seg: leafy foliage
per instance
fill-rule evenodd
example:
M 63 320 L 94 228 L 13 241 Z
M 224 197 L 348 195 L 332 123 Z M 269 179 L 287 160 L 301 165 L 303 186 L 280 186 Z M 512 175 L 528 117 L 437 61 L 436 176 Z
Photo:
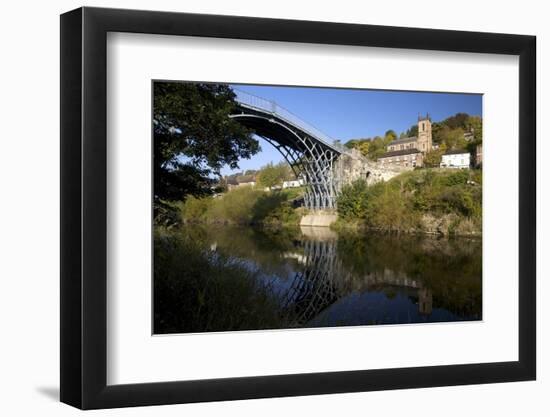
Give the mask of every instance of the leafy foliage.
M 434 143 L 445 144 L 450 149 L 467 149 L 472 151 L 471 146 L 474 150 L 476 145 L 482 143 L 482 118 L 479 116 L 471 116 L 465 113 L 458 113 L 440 122 L 432 123 L 432 129 L 433 139 Z M 474 141 L 468 142 L 464 139 L 464 132 L 472 132 L 474 137 Z
M 446 152 L 447 147 L 444 143 L 437 149 L 432 149 L 431 151 L 427 152 L 424 158 L 423 162 L 425 167 L 431 168 L 435 168 L 439 167 L 442 159 L 442 155 Z
M 274 165 L 272 162 L 261 168 L 257 176 L 257 180 L 259 185 L 264 187 L 268 187 L 279 186 L 286 180 L 294 179 L 295 177 L 289 165 L 284 161 Z
M 348 141 L 343 145 L 347 148 L 350 149 L 356 148 L 354 147 L 361 141 L 358 139 L 352 139 Z
M 448 149 L 465 149 L 467 145 L 467 142 L 464 136 L 464 131 L 462 128 L 458 128 L 452 129 L 444 125 L 439 131 L 440 139 L 440 143 Z
M 237 224 L 245 225 L 252 224 L 298 224 L 300 217 L 299 212 L 293 208 L 293 200 L 300 197 L 304 190 L 294 189 L 266 192 L 257 188 L 247 187 L 234 189 L 220 197 L 188 198 L 180 207 L 182 220 L 192 223 L 206 223 Z
M 391 130 L 386 131 L 384 137 L 392 141 L 396 139 L 397 139 L 397 135 L 395 131 L 390 129 Z
M 360 151 L 363 156 L 368 156 L 369 154 L 370 147 L 371 143 L 370 141 L 362 141 L 364 142 L 360 142 L 357 146 L 357 149 Z
M 344 187 L 341 192 L 338 199 L 338 212 L 341 217 L 348 220 L 365 219 L 368 211 L 369 195 L 369 189 L 366 181 L 360 179 L 347 186 Z
M 405 137 L 414 137 L 418 136 L 418 126 L 417 124 L 413 124 L 406 132 Z
M 356 149 L 360 151 L 362 155 L 367 157 L 372 160 L 376 160 L 382 155 L 386 152 L 386 148 L 389 143 L 397 138 L 396 133 L 392 130 L 388 130 L 384 137 L 377 136 L 373 138 L 359 139 L 353 139 L 348 142 L 344 145 L 350 149 Z
M 441 217 L 449 215 L 457 221 L 469 221 L 475 230 L 481 231 L 482 201 L 482 192 L 481 175 L 480 171 L 460 170 L 448 170 L 442 171 L 429 169 L 408 172 L 400 175 L 387 182 L 381 182 L 368 187 L 362 179 L 344 187 L 338 199 L 338 213 L 342 221 L 350 223 L 359 222 L 371 228 L 386 231 L 423 231 L 423 215 Z
M 229 117 L 235 110 L 235 94 L 228 85 L 221 84 L 182 83 L 176 82 L 155 82 L 153 104 L 154 160 L 154 185 L 155 219 L 160 215 L 161 201 L 181 201 L 189 195 L 199 196 L 211 193 L 214 180 L 212 176 L 219 174 L 219 170 L 225 165 L 236 169 L 240 158 L 249 158 L 260 150 L 259 144 L 252 136 L 250 131 Z

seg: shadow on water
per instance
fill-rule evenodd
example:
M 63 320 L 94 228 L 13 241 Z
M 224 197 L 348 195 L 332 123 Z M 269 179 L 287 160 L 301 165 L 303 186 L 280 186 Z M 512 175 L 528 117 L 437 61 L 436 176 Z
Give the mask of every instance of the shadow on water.
M 249 227 L 216 227 L 186 226 L 180 233 L 168 235 L 155 235 L 155 333 L 193 332 L 386 324 L 394 324 L 480 320 L 482 316 L 481 259 L 481 239 L 452 239 L 423 236 L 346 233 L 337 233 L 327 228 L 280 229 L 262 230 Z

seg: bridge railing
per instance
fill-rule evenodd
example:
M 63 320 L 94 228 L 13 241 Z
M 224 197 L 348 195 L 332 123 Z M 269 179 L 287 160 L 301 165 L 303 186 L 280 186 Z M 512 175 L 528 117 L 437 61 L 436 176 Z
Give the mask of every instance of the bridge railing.
M 347 150 L 344 146 L 332 138 L 279 105 L 274 101 L 265 99 L 237 89 L 233 89 L 236 95 L 236 101 L 243 105 L 266 112 L 268 112 L 289 123 L 299 128 L 305 132 L 323 142 L 328 146 L 333 148 L 342 153 L 346 152 Z

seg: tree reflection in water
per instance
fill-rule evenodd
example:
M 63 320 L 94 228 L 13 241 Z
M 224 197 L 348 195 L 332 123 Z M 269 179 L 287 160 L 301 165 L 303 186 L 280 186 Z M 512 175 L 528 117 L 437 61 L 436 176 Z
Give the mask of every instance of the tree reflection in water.
M 267 291 L 275 301 L 277 324 L 241 325 L 235 328 L 215 328 L 221 330 L 314 327 L 480 320 L 482 316 L 482 287 L 481 240 L 460 238 L 451 239 L 426 236 L 344 233 L 336 233 L 327 228 L 316 228 L 260 230 L 252 228 L 222 226 L 214 227 L 186 226 L 183 233 L 208 250 L 234 261 L 252 271 L 262 291 Z
M 296 271 L 291 289 L 286 292 L 283 305 L 291 318 L 290 324 L 295 327 L 328 326 L 358 324 L 426 322 L 433 321 L 481 320 L 481 241 L 464 239 L 451 240 L 420 236 L 403 236 L 373 235 L 361 238 L 355 234 L 339 235 L 328 231 L 321 235 L 314 229 L 301 229 L 304 238 L 301 242 L 304 255 L 302 268 Z

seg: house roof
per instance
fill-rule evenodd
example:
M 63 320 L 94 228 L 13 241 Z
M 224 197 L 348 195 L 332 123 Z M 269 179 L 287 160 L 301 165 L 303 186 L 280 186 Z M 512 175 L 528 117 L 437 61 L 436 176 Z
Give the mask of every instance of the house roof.
M 396 145 L 410 142 L 417 141 L 417 137 L 405 137 L 407 138 L 396 139 L 389 143 L 388 146 Z
M 406 149 L 400 150 L 387 152 L 378 158 L 378 159 L 392 157 L 405 155 L 422 153 L 417 149 L 415 148 L 408 148 L 410 149 Z
M 455 150 L 450 150 L 445 152 L 444 155 L 449 155 L 464 154 L 468 154 L 470 153 L 466 150 L 460 149 L 453 149 Z
M 247 183 L 255 182 L 255 175 L 242 175 L 236 174 L 238 175 L 232 175 L 225 178 L 227 184 L 230 185 L 236 185 L 240 184 Z
M 245 175 L 237 177 L 237 182 L 240 183 L 246 183 L 255 182 L 255 176 L 253 175 Z

